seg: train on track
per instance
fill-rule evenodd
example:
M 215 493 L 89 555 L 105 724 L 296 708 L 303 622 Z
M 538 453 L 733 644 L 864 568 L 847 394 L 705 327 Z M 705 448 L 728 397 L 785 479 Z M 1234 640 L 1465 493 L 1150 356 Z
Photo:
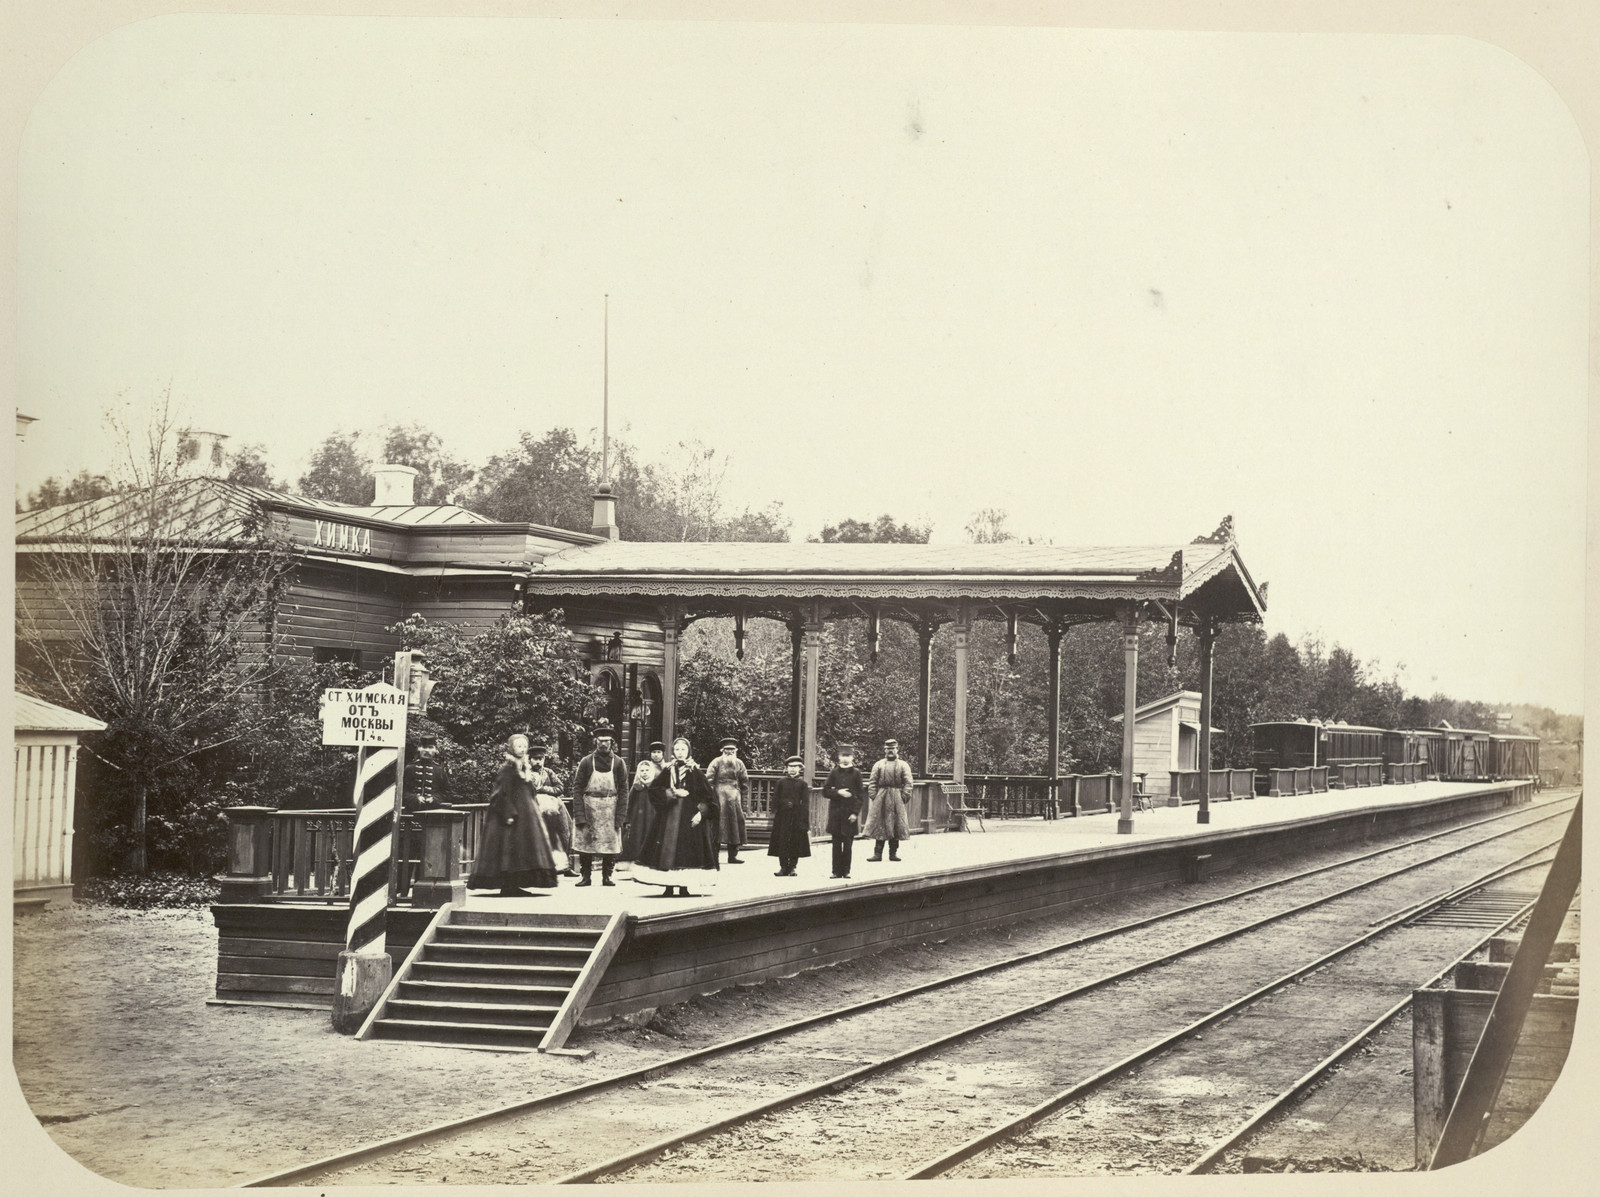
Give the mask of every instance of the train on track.
M 1490 781 L 1539 777 L 1539 738 L 1535 736 L 1443 727 L 1391 729 L 1302 720 L 1252 723 L 1253 759 L 1259 789 L 1275 769 L 1329 768 L 1330 777 L 1341 777 L 1343 785 L 1374 785 L 1394 780 Z

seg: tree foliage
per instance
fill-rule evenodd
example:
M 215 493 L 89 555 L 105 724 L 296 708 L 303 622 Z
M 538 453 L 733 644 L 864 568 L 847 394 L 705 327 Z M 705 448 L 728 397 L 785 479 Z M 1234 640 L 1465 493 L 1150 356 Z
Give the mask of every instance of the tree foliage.
M 25 501 L 17 503 L 17 511 L 33 511 L 56 506 L 98 499 L 113 493 L 113 482 L 104 474 L 82 469 L 73 477 L 63 480 L 52 476 L 48 478 L 36 489 L 30 492 Z
M 931 524 L 897 523 L 890 514 L 883 514 L 871 521 L 846 518 L 837 524 L 824 526 L 818 539 L 823 543 L 927 543 L 931 533 Z

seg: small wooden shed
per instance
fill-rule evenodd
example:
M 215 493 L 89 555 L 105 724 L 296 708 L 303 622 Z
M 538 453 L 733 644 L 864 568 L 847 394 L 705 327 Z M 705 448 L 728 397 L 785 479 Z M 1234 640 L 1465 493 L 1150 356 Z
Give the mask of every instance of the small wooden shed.
M 72 845 L 77 754 L 81 735 L 106 729 L 104 722 L 17 692 L 14 705 L 15 757 L 14 791 L 14 910 L 70 903 L 72 896 Z
M 1174 692 L 1135 708 L 1134 771 L 1146 775 L 1146 790 L 1151 793 L 1167 794 L 1170 772 L 1199 769 L 1199 717 L 1201 696 L 1199 692 L 1183 690 Z M 1116 716 L 1114 721 L 1121 722 L 1121 716 Z

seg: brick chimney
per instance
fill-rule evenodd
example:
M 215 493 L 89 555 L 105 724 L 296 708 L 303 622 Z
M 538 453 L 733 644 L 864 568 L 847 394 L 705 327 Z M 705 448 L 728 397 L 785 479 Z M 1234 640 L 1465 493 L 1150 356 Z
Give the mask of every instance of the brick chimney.
M 412 467 L 396 464 L 383 464 L 374 468 L 375 489 L 374 506 L 411 506 L 415 504 L 415 480 L 419 471 Z
M 616 521 L 616 498 L 610 483 L 602 482 L 593 496 L 594 500 L 593 519 L 591 533 L 612 541 L 620 540 L 620 533 Z

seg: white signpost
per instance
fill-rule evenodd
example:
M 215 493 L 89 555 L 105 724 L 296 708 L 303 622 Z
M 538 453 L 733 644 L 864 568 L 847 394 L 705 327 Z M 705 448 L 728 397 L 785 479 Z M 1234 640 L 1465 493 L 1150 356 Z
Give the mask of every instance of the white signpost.
M 329 689 L 322 694 L 321 713 L 323 732 L 322 743 L 328 746 L 381 747 L 404 748 L 405 742 L 408 694 L 396 687 L 383 682 L 363 690 Z

